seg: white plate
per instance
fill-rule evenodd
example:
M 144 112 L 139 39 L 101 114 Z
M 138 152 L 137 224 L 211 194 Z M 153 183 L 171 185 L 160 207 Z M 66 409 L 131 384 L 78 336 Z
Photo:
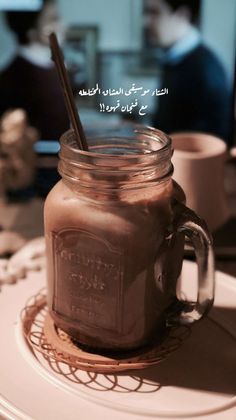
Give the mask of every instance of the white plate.
M 13 286 L 3 286 L 0 296 L 0 335 L 1 339 L 0 354 L 0 414 L 10 419 L 59 420 L 80 420 L 101 419 L 124 420 L 156 418 L 161 420 L 182 418 L 191 419 L 198 417 L 202 420 L 236 420 L 236 281 L 230 276 L 217 272 L 216 295 L 214 307 L 207 318 L 194 326 L 191 336 L 181 347 L 166 360 L 155 367 L 135 372 L 130 375 L 125 374 L 115 375 L 97 375 L 80 371 L 71 372 L 65 364 L 50 366 L 44 358 L 31 352 L 22 335 L 19 315 L 28 298 L 37 293 L 39 289 L 45 285 L 45 275 L 41 273 L 33 273 L 25 280 Z M 193 283 L 196 276 L 196 264 L 185 261 L 182 278 L 184 294 L 191 295 L 195 293 Z

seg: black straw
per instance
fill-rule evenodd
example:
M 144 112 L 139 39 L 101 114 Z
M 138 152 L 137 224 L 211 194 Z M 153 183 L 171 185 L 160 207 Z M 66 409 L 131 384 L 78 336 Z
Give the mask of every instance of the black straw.
M 64 95 L 66 105 L 69 117 L 76 135 L 76 139 L 78 146 L 81 150 L 88 151 L 88 147 L 85 134 L 77 111 L 73 95 L 72 89 L 70 84 L 68 75 L 67 71 L 65 67 L 63 56 L 55 33 L 51 33 L 49 37 L 51 50 L 52 54 L 52 58 L 55 63 Z

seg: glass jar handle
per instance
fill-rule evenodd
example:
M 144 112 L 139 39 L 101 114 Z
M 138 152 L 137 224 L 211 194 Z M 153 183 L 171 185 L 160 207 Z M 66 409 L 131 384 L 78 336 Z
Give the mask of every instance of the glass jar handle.
M 179 324 L 190 324 L 200 319 L 209 312 L 214 300 L 214 271 L 214 256 L 211 236 L 208 230 L 206 223 L 201 219 L 191 210 L 182 204 L 178 203 L 175 207 L 175 217 L 172 234 L 177 235 L 182 234 L 188 237 L 193 245 L 196 257 L 198 269 L 198 293 L 196 302 L 178 301 L 177 306 L 173 312 L 169 316 L 167 321 L 168 325 Z

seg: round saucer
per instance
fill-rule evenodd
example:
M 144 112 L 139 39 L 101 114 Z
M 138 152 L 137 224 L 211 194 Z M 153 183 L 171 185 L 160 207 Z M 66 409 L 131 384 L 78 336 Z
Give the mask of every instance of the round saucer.
M 42 290 L 28 300 L 22 314 L 21 318 L 24 335 L 30 347 L 44 355 L 45 359 L 66 363 L 70 366 L 90 372 L 103 373 L 114 373 L 124 371 L 143 369 L 156 364 L 166 359 L 168 355 L 178 349 L 189 336 L 191 332 L 190 327 L 182 326 L 169 328 L 162 340 L 157 343 L 153 343 L 149 346 L 130 352 L 107 355 L 87 351 L 72 340 L 70 336 L 62 330 L 57 328 L 49 314 L 46 302 L 46 292 Z
M 17 420 L 45 419 L 50 420 L 73 420 L 79 416 L 80 420 L 112 418 L 114 420 L 145 420 L 149 418 L 163 420 L 189 419 L 214 420 L 232 420 L 236 418 L 236 383 L 235 378 L 236 356 L 236 283 L 235 279 L 221 272 L 216 272 L 216 290 L 214 306 L 207 317 L 193 327 L 189 338 L 169 357 L 161 363 L 129 373 L 119 372 L 111 374 L 104 374 L 86 371 L 56 360 L 37 350 L 39 338 L 42 337 L 42 330 L 47 311 L 44 305 L 36 320 L 38 327 L 33 326 L 31 340 L 36 344 L 31 346 L 23 333 L 22 320 L 19 316 L 29 296 L 38 295 L 38 290 L 45 285 L 45 271 L 30 273 L 26 279 L 13 285 L 3 285 L 0 295 L 0 321 L 1 345 L 0 370 L 1 374 L 0 387 L 0 417 Z M 197 267 L 195 263 L 184 261 L 180 289 L 188 300 L 194 300 L 197 290 Z M 33 311 L 34 299 L 27 303 L 28 310 Z M 45 299 L 45 292 L 38 299 Z M 33 325 L 31 319 L 28 324 Z

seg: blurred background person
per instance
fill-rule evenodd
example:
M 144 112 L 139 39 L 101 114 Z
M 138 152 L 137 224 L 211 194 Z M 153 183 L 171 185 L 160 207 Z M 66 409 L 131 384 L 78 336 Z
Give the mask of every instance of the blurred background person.
M 52 61 L 49 46 L 48 36 L 50 32 L 55 31 L 60 39 L 63 33 L 55 0 L 43 0 L 41 9 L 36 11 L 16 11 L 6 12 L 6 20 L 9 27 L 14 33 L 18 42 L 18 50 L 16 55 L 8 66 L 0 75 L 0 115 L 7 110 L 11 108 L 22 108 L 27 112 L 29 123 L 39 131 L 41 140 L 58 140 L 61 134 L 69 128 L 69 122 L 56 70 Z
M 35 11 L 12 11 L 6 12 L 5 16 L 8 26 L 15 35 L 18 44 L 17 53 L 12 59 L 9 65 L 4 69 L 0 75 L 0 117 L 6 110 L 19 108 L 23 109 L 27 114 L 29 124 L 37 129 L 40 140 L 58 140 L 62 133 L 66 131 L 69 127 L 69 121 L 57 73 L 53 62 L 51 59 L 48 36 L 53 31 L 57 33 L 59 39 L 62 40 L 63 36 L 63 28 L 61 24 L 57 7 L 57 3 L 53 0 L 42 0 L 40 9 Z M 59 178 L 56 168 L 51 168 L 46 167 L 37 169 L 35 180 L 35 185 L 28 190 L 15 190 L 8 191 L 9 198 L 14 200 L 29 197 L 36 193 L 41 196 L 46 196 L 49 191 Z
M 166 132 L 189 131 L 199 131 L 213 134 L 223 138 L 229 145 L 232 137 L 232 103 L 231 92 L 223 66 L 214 53 L 203 43 L 201 35 L 196 25 L 199 15 L 201 4 L 200 0 L 144 0 L 145 28 L 145 37 L 150 45 L 157 48 L 159 62 L 162 66 L 162 75 L 161 86 L 168 89 L 168 95 L 161 97 L 152 119 L 152 125 Z

